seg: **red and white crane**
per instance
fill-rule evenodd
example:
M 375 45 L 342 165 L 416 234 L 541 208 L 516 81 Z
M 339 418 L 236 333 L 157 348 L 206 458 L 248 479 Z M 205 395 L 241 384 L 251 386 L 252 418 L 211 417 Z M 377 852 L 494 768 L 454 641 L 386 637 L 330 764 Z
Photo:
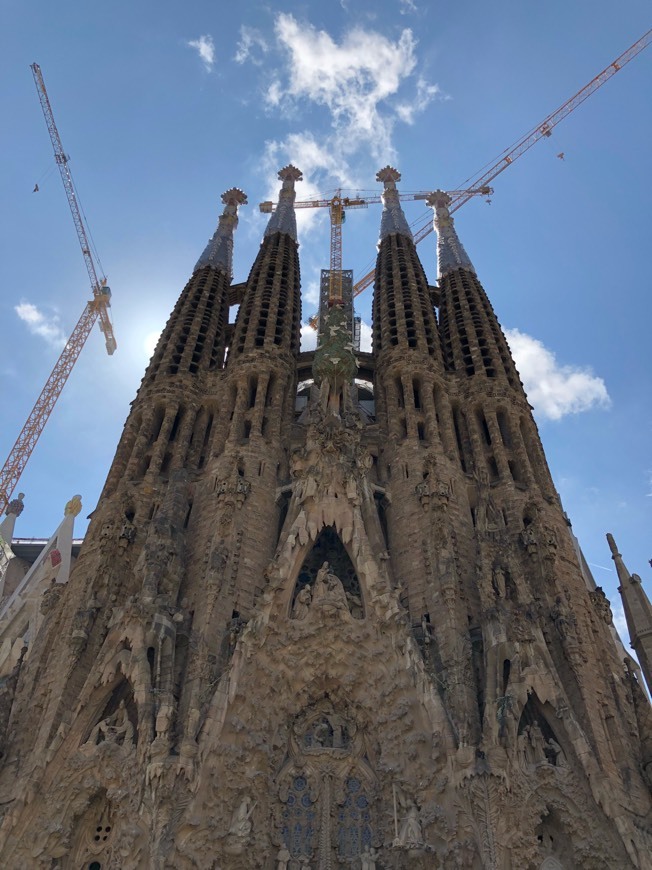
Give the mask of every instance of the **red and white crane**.
M 104 335 L 107 354 L 112 355 L 117 347 L 109 314 L 111 293 L 105 276 L 98 277 L 73 180 L 54 117 L 40 67 L 35 62 L 31 67 L 39 98 L 52 144 L 56 162 L 60 172 L 90 281 L 93 297 L 86 305 L 0 472 L 0 511 L 4 510 L 11 496 L 66 382 L 97 319 Z

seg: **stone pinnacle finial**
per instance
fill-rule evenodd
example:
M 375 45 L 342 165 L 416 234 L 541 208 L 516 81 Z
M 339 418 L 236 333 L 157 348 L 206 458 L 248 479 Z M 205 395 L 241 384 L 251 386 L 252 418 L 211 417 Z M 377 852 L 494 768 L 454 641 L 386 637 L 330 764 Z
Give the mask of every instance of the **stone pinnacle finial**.
M 303 180 L 302 172 L 292 163 L 279 170 L 278 177 L 283 183 L 280 191 L 278 204 L 271 216 L 264 235 L 265 238 L 277 232 L 289 234 L 296 242 L 297 238 L 296 219 L 294 205 L 296 194 L 294 186 L 295 182 Z
M 74 517 L 78 516 L 82 509 L 81 495 L 76 494 L 67 502 L 64 511 L 64 516 L 72 516 Z
M 607 533 L 606 536 L 609 547 L 612 554 L 612 558 L 615 564 L 616 569 L 621 586 L 630 580 L 630 574 L 625 566 L 621 555 L 618 549 L 614 538 L 611 533 Z
M 209 241 L 203 253 L 197 262 L 194 271 L 209 266 L 227 275 L 230 280 L 232 273 L 233 235 L 238 223 L 238 206 L 247 204 L 247 195 L 241 190 L 235 187 L 225 191 L 220 198 L 225 205 L 223 213 L 220 217 L 215 233 Z
M 294 182 L 303 180 L 303 174 L 297 167 L 292 164 L 289 164 L 278 171 L 278 179 L 285 182 Z
M 20 516 L 24 509 L 24 504 L 23 500 L 25 496 L 21 491 L 16 498 L 11 500 L 8 504 L 5 513 L 7 516 L 12 515 L 16 517 Z
M 413 242 L 413 237 L 401 206 L 399 194 L 395 183 L 401 179 L 401 173 L 393 167 L 388 165 L 376 173 L 376 180 L 384 184 L 384 189 L 382 195 L 383 209 L 379 239 L 379 245 L 385 237 L 394 234 L 399 234 L 405 236 Z
M 466 252 L 457 235 L 449 209 L 451 198 L 447 193 L 441 190 L 435 190 L 426 201 L 427 205 L 433 208 L 434 214 L 434 226 L 438 236 L 438 276 L 441 278 L 454 269 L 462 268 L 476 274 L 475 270 Z
M 387 187 L 391 188 L 395 188 L 397 182 L 401 180 L 401 173 L 393 167 L 387 165 L 376 173 L 376 180 L 382 183 Z

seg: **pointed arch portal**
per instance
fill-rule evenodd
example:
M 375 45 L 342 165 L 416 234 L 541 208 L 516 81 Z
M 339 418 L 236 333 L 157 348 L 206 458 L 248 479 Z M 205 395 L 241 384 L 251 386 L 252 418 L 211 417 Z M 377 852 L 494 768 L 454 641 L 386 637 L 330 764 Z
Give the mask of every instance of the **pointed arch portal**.
M 299 572 L 293 595 L 292 606 L 301 590 L 307 586 L 314 589 L 318 573 L 326 561 L 331 572 L 338 577 L 344 590 L 351 615 L 358 620 L 364 618 L 364 604 L 360 585 L 356 570 L 339 535 L 333 526 L 325 526 L 318 536 L 313 547 L 307 556 Z

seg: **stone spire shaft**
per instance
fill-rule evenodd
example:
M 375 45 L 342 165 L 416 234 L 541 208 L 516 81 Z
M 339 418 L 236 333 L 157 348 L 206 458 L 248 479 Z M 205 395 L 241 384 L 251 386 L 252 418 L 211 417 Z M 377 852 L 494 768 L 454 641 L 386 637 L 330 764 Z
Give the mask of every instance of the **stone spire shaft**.
M 296 243 L 297 235 L 296 216 L 294 206 L 296 197 L 295 182 L 302 180 L 302 172 L 291 164 L 290 164 L 279 171 L 278 176 L 283 183 L 280 191 L 278 204 L 271 216 L 263 236 L 267 238 L 277 232 L 288 234 Z
M 272 348 L 288 350 L 293 354 L 298 352 L 300 323 L 300 278 L 296 222 L 294 208 L 295 192 L 294 183 L 302 179 L 302 172 L 291 164 L 278 171 L 278 176 L 282 183 L 278 204 L 269 221 L 262 243 L 247 280 L 243 298 L 236 321 L 229 357 L 229 365 L 233 365 L 238 357 L 258 348 Z
M 453 219 L 450 215 L 448 207 L 451 202 L 450 196 L 441 190 L 436 190 L 426 201 L 428 205 L 432 207 L 434 212 L 434 225 L 438 238 L 438 277 L 441 278 L 449 272 L 455 269 L 462 268 L 475 275 L 476 272 L 456 232 Z
M 386 166 L 377 173 L 376 179 L 384 184 L 384 189 L 382 195 L 383 208 L 379 240 L 379 246 L 386 237 L 392 234 L 399 234 L 413 241 L 413 236 L 408 224 L 400 202 L 399 193 L 395 183 L 401 179 L 401 175 L 394 167 Z
M 630 574 L 625 565 L 612 535 L 609 532 L 606 536 L 611 551 L 620 583 L 619 590 L 621 596 L 632 648 L 634 649 L 638 658 L 649 689 L 652 692 L 652 604 L 643 587 L 640 577 L 636 574 Z
M 223 213 L 220 217 L 216 230 L 197 262 L 195 266 L 194 273 L 208 265 L 218 271 L 224 272 L 230 280 L 232 276 L 233 242 L 233 235 L 238 223 L 238 206 L 247 204 L 247 196 L 237 188 L 232 188 L 223 194 L 221 198 L 225 206 Z

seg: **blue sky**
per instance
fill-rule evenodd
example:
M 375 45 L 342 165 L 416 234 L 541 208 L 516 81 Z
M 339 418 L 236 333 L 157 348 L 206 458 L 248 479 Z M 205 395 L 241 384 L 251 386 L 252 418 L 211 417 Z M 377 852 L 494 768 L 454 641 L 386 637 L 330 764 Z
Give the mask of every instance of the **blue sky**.
M 375 172 L 389 161 L 402 171 L 401 190 L 454 189 L 583 86 L 649 28 L 649 5 L 644 1 L 569 0 L 442 3 L 419 0 L 281 3 L 139 2 L 85 3 L 1 0 L 0 69 L 2 81 L 0 275 L 0 382 L 4 390 L 0 453 L 3 462 L 89 296 L 88 282 L 28 64 L 40 63 L 65 149 L 113 294 L 113 316 L 119 351 L 106 357 L 99 330 L 92 334 L 22 478 L 27 507 L 16 530 L 22 536 L 49 536 L 68 498 L 79 491 L 88 513 L 93 509 L 154 342 L 221 212 L 220 193 L 236 185 L 249 195 L 236 236 L 235 281 L 245 280 L 265 226 L 256 204 L 276 193 L 275 170 L 292 159 L 305 173 L 298 195 L 326 194 L 338 185 L 376 192 Z M 628 566 L 650 584 L 652 489 L 652 434 L 649 272 L 652 119 L 649 106 L 652 49 L 646 50 L 496 180 L 492 205 L 473 200 L 456 213 L 457 228 L 510 340 L 530 397 L 555 481 L 598 583 L 614 598 L 616 581 L 603 533 L 613 531 Z M 328 265 L 327 215 L 305 210 L 299 222 L 305 318 L 313 312 L 319 269 Z M 375 207 L 350 213 L 344 231 L 344 265 L 359 277 L 373 265 L 380 213 Z M 433 234 L 418 249 L 431 281 L 436 275 Z M 359 298 L 359 313 L 369 322 L 370 290 Z M 407 203 L 409 221 L 425 213 L 417 203 Z

